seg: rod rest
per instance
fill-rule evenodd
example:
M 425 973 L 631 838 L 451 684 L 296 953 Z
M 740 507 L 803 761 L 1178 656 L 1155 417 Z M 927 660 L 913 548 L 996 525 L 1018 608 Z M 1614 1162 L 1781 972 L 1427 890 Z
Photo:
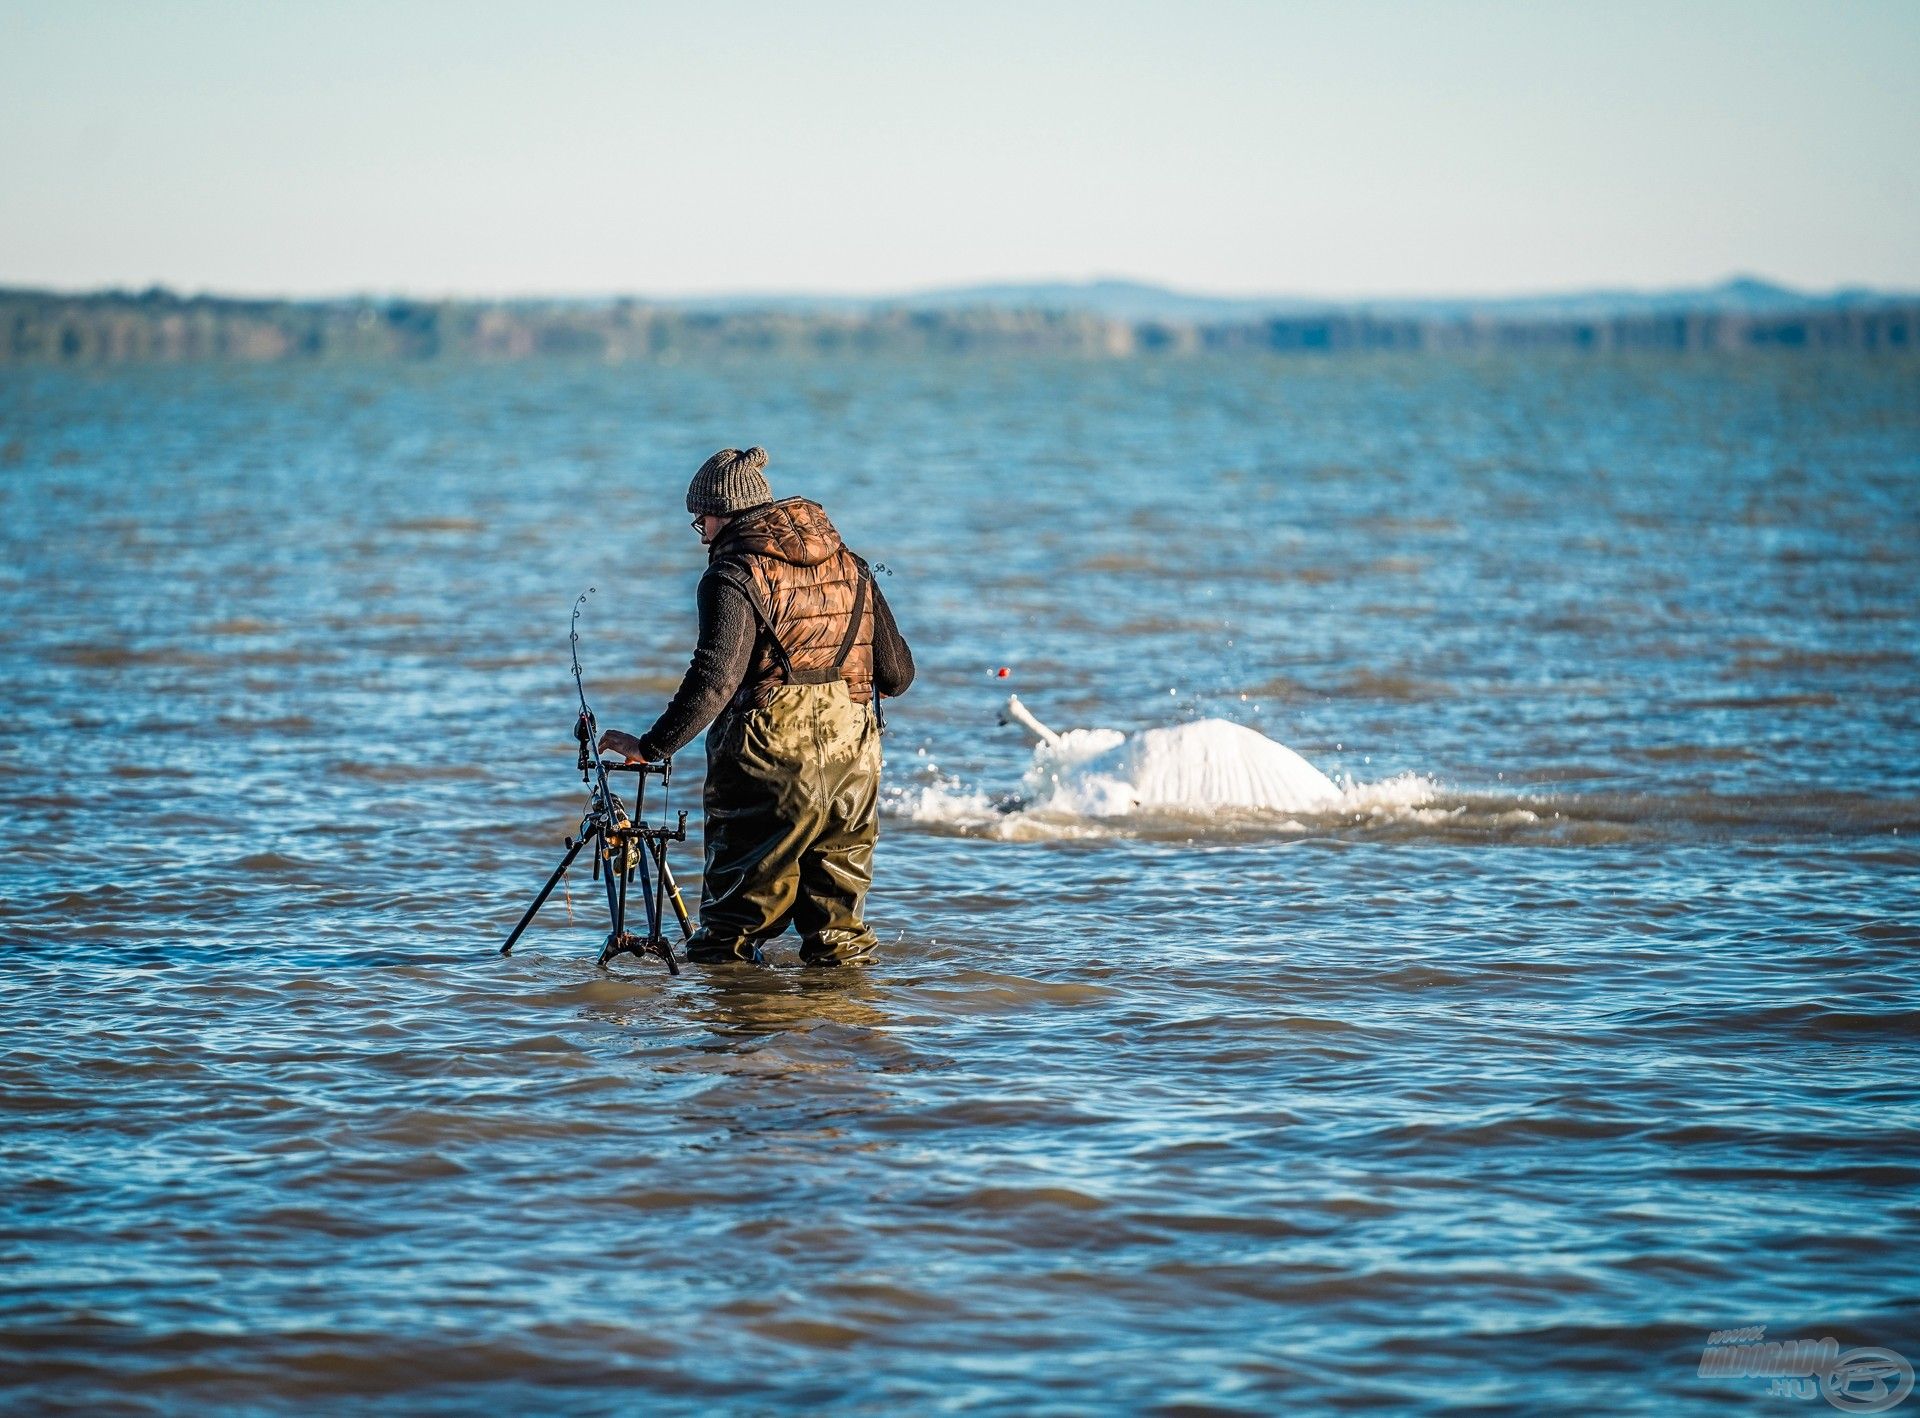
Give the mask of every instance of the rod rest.
M 654 774 L 666 779 L 671 775 L 671 759 L 653 762 L 627 763 L 602 758 L 599 763 L 606 772 L 627 772 L 639 774 Z

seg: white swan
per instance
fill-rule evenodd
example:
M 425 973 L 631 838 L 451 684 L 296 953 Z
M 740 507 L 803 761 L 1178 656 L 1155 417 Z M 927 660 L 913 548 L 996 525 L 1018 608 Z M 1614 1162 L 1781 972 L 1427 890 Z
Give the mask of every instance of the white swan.
M 1127 735 L 1108 728 L 1057 733 L 1044 726 L 1016 696 L 1009 696 L 1001 722 L 1021 724 L 1036 739 L 1035 762 L 1026 779 L 1033 807 L 1088 816 L 1120 816 L 1143 810 L 1194 811 L 1229 808 L 1288 813 L 1328 808 L 1341 796 L 1341 789 L 1297 753 L 1252 729 L 1222 719 L 1209 719 Z

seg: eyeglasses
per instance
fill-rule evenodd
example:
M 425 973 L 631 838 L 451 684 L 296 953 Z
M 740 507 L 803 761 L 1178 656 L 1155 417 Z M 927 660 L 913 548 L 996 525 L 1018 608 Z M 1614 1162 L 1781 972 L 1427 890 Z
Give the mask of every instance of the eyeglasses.
M 693 517 L 690 526 L 697 532 L 703 532 L 705 515 Z

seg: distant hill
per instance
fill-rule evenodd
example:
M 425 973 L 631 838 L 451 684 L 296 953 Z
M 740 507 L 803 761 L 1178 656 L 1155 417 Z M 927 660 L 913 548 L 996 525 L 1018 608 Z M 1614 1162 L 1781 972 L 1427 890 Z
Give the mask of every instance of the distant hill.
M 967 308 L 1022 309 L 1097 315 L 1118 320 L 1204 323 L 1257 318 L 1267 315 L 1328 308 L 1328 302 L 1282 297 L 1237 297 L 1196 294 L 1138 282 L 1110 279 L 1078 283 L 1036 283 L 985 285 L 937 289 L 905 294 L 883 303 L 915 310 L 947 310 Z
M 1532 295 L 1331 299 L 1280 295 L 1210 295 L 1120 279 L 1067 282 L 1000 283 L 941 288 L 882 296 L 827 296 L 796 293 L 662 299 L 653 303 L 690 310 L 866 313 L 881 310 L 942 311 L 987 309 L 1091 315 L 1123 321 L 1209 324 L 1316 313 L 1431 319 L 1500 318 L 1598 319 L 1651 314 L 1757 314 L 1824 309 L 1852 309 L 1920 300 L 1920 293 L 1848 288 L 1822 295 L 1801 291 L 1752 276 L 1737 276 L 1717 285 L 1649 291 L 1610 289 Z

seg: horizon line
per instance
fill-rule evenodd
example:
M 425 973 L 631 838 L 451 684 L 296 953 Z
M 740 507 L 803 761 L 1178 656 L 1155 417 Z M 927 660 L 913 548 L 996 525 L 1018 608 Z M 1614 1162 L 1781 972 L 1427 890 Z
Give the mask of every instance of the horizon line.
M 1747 270 L 1734 270 L 1716 279 L 1660 285 L 1600 282 L 1551 287 L 1443 291 L 1403 289 L 1370 293 L 1320 294 L 1277 291 L 1222 291 L 1183 286 L 1142 277 L 1105 273 L 1080 278 L 995 277 L 876 290 L 750 286 L 700 289 L 670 294 L 632 290 L 520 290 L 514 293 L 367 287 L 306 291 L 176 286 L 164 280 L 81 284 L 0 282 L 0 291 L 79 297 L 164 293 L 178 298 L 297 303 L 329 303 L 394 301 L 467 303 L 582 302 L 630 301 L 665 306 L 716 301 L 745 302 L 831 301 L 881 304 L 980 291 L 1060 288 L 1081 291 L 1117 287 L 1200 301 L 1338 306 L 1439 302 L 1505 302 L 1607 296 L 1639 297 L 1716 292 L 1751 284 L 1814 300 L 1859 293 L 1900 298 L 1920 298 L 1920 288 L 1881 287 L 1865 281 L 1844 281 L 1829 285 L 1797 285 Z

